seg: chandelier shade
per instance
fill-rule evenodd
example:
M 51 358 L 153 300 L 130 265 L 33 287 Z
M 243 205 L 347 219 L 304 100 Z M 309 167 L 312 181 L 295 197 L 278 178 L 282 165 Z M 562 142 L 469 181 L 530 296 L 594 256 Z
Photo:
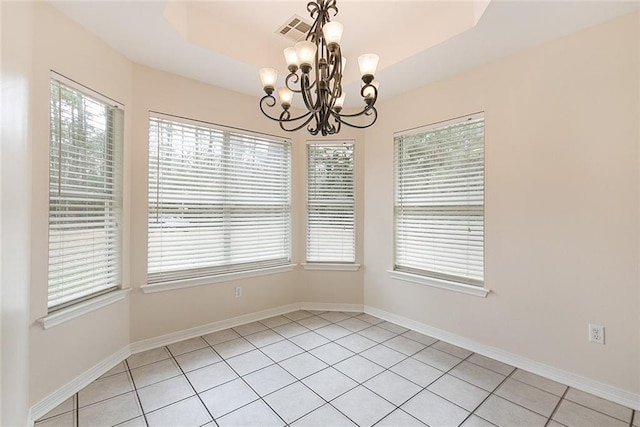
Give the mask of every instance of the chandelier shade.
M 313 135 L 322 134 L 323 136 L 337 134 L 343 125 L 362 129 L 373 125 L 377 119 L 377 111 L 375 105 L 378 95 L 379 84 L 374 78 L 379 59 L 378 55 L 368 53 L 360 56 L 358 60 L 362 82 L 360 93 L 364 104 L 359 111 L 351 114 L 342 114 L 345 98 L 342 86 L 342 81 L 346 64 L 346 58 L 342 56 L 341 41 L 344 27 L 340 22 L 330 20 L 331 15 L 336 16 L 338 12 L 335 0 L 317 0 L 307 3 L 307 9 L 314 22 L 308 32 L 305 40 L 297 42 L 294 46 L 284 49 L 284 55 L 289 73 L 285 79 L 285 86 L 278 88 L 277 93 L 281 110 L 278 116 L 267 112 L 277 107 L 277 101 L 273 94 L 276 89 L 278 71 L 273 68 L 263 68 L 258 71 L 265 95 L 260 99 L 260 108 L 263 114 L 270 119 L 278 122 L 281 128 L 286 131 L 296 131 L 305 127 Z M 295 116 L 291 115 L 294 93 L 302 96 L 304 110 L 302 114 Z

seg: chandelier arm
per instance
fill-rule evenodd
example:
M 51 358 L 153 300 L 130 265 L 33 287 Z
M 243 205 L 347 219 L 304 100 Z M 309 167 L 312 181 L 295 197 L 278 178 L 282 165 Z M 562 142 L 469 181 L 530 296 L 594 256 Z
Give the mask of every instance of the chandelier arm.
M 328 109 L 333 110 L 336 100 L 342 95 L 341 78 L 341 74 L 336 77 L 336 79 L 332 87 L 329 96 L 330 100 L 329 98 Z
M 318 3 L 315 2 L 317 1 L 311 1 L 307 3 L 307 10 L 309 13 L 312 19 L 316 19 L 314 15 L 317 15 L 319 11 L 320 7 Z
M 294 85 L 299 82 L 300 79 L 297 73 L 291 73 L 286 77 L 285 82 L 285 86 L 290 90 L 293 92 L 297 93 L 301 93 L 301 89 L 296 89 L 295 86 L 290 86 L 290 80 L 293 80 Z
M 366 83 L 368 84 L 363 85 L 360 92 L 361 96 L 366 99 L 365 92 L 365 90 L 369 88 L 373 89 L 374 94 L 373 95 L 368 103 L 368 106 L 373 106 L 375 103 L 377 99 L 378 95 L 378 90 L 376 86 L 371 83 Z
M 309 78 L 308 74 L 303 74 L 301 82 L 301 92 L 302 96 L 305 106 L 309 112 L 317 113 L 319 111 L 321 103 L 320 102 L 320 96 L 319 94 L 316 100 L 316 105 L 312 105 L 313 96 L 310 90 L 316 85 L 317 81 L 310 85 L 309 84 Z
M 309 111 L 306 113 L 296 117 L 290 118 L 290 113 L 287 111 L 282 111 L 280 118 L 272 116 L 264 109 L 263 104 L 267 105 L 270 108 L 274 107 L 276 104 L 275 96 L 274 98 L 273 95 L 265 95 L 260 101 L 260 108 L 263 114 L 268 118 L 274 121 L 281 122 L 294 122 L 304 118 L 305 117 L 313 113 Z
M 360 111 L 356 113 L 352 114 L 344 114 L 331 112 L 335 114 L 336 114 L 340 117 L 346 117 L 351 118 L 358 117 L 363 115 L 368 116 L 374 113 L 371 112 L 376 110 L 375 115 L 377 115 L 377 111 L 373 105 L 367 105 Z
M 317 113 L 314 113 L 312 117 L 315 118 L 315 122 L 316 126 L 315 128 L 311 126 L 312 125 L 307 126 L 307 130 L 310 134 L 315 136 L 316 135 L 318 134 L 321 128 L 318 117 Z
M 336 14 L 337 16 L 338 10 L 336 3 L 336 0 L 330 0 L 326 2 L 326 7 L 325 7 L 327 11 L 332 10 L 334 11 L 333 15 L 335 18 Z
M 335 129 L 335 133 L 339 133 L 339 132 L 341 128 L 342 122 L 334 117 L 334 120 L 336 124 Z
M 335 52 L 330 53 L 329 58 L 330 59 L 329 64 L 331 69 L 331 73 L 329 76 L 329 80 L 340 77 L 339 79 L 341 82 L 342 74 L 342 60 L 341 49 L 339 45 L 334 48 Z
M 297 90 L 295 86 L 292 87 L 289 81 L 292 80 L 294 85 L 300 81 L 300 76 L 296 73 L 291 73 L 286 77 L 285 82 L 285 86 L 290 90 L 295 93 L 302 93 L 302 88 L 298 89 Z M 309 86 L 309 90 L 313 88 L 316 84 L 316 80 Z
M 314 116 L 311 112 L 307 112 L 307 113 L 301 116 L 299 116 L 293 119 L 282 120 L 278 120 L 281 128 L 285 131 L 291 132 L 296 131 L 302 128 L 310 123 L 310 122 L 314 117 Z M 305 117 L 309 116 L 306 120 L 299 125 L 295 126 L 291 129 L 287 129 L 284 125 L 286 123 L 291 123 Z
M 367 128 L 373 125 L 377 120 L 378 115 L 375 107 L 371 107 L 364 110 L 359 113 L 350 115 L 342 115 L 332 112 L 332 114 L 338 122 L 354 128 L 363 129 Z M 359 125 L 350 123 L 342 118 L 345 117 L 356 117 L 361 115 L 372 116 L 372 120 L 370 123 L 363 125 Z

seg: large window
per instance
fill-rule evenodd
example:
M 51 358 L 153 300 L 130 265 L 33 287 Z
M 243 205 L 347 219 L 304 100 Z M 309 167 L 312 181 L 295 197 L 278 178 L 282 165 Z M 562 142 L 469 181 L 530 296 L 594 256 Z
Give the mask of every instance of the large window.
M 395 185 L 395 270 L 468 285 L 483 286 L 484 234 L 484 118 L 482 113 L 394 135 L 395 151 L 394 171 Z
M 49 312 L 53 311 L 94 296 L 119 288 L 121 257 L 120 245 L 121 197 L 121 172 L 123 128 L 123 111 L 115 103 L 72 82 L 56 75 L 51 79 L 50 132 L 48 297 Z
M 290 207 L 291 165 L 290 142 L 272 137 L 167 116 L 151 115 L 149 129 L 148 235 L 148 284 L 190 280 L 197 280 L 221 274 L 254 270 L 290 264 L 291 206 Z
M 355 263 L 354 174 L 354 142 L 319 142 L 307 143 L 307 235 L 306 254 L 307 262 L 327 262 L 350 263 Z

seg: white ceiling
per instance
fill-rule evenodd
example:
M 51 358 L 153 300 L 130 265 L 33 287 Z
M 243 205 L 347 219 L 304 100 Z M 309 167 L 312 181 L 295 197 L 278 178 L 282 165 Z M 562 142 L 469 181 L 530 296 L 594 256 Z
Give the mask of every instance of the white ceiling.
M 358 87 L 357 56 L 363 53 L 378 53 L 381 58 L 376 78 L 380 83 L 380 98 L 384 99 L 610 19 L 640 9 L 640 1 L 506 1 L 494 0 L 456 1 L 378 1 L 338 0 L 338 14 L 334 19 L 344 24 L 343 53 L 349 60 L 345 77 L 348 105 L 358 104 Z M 68 16 L 134 62 L 257 97 L 262 96 L 257 70 L 263 66 L 275 67 L 283 74 L 287 71 L 281 49 L 293 43 L 275 32 L 288 18 L 297 15 L 311 21 L 306 10 L 307 0 L 267 1 L 211 1 L 207 2 L 123 1 L 50 1 Z

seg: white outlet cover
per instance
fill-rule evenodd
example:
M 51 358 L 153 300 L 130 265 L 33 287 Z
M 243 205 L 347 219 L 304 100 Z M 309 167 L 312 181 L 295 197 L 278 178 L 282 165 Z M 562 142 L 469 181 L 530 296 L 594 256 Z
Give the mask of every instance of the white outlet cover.
M 601 325 L 589 324 L 589 333 L 588 337 L 590 342 L 592 342 L 600 344 L 604 344 L 605 342 L 605 337 L 604 326 Z

